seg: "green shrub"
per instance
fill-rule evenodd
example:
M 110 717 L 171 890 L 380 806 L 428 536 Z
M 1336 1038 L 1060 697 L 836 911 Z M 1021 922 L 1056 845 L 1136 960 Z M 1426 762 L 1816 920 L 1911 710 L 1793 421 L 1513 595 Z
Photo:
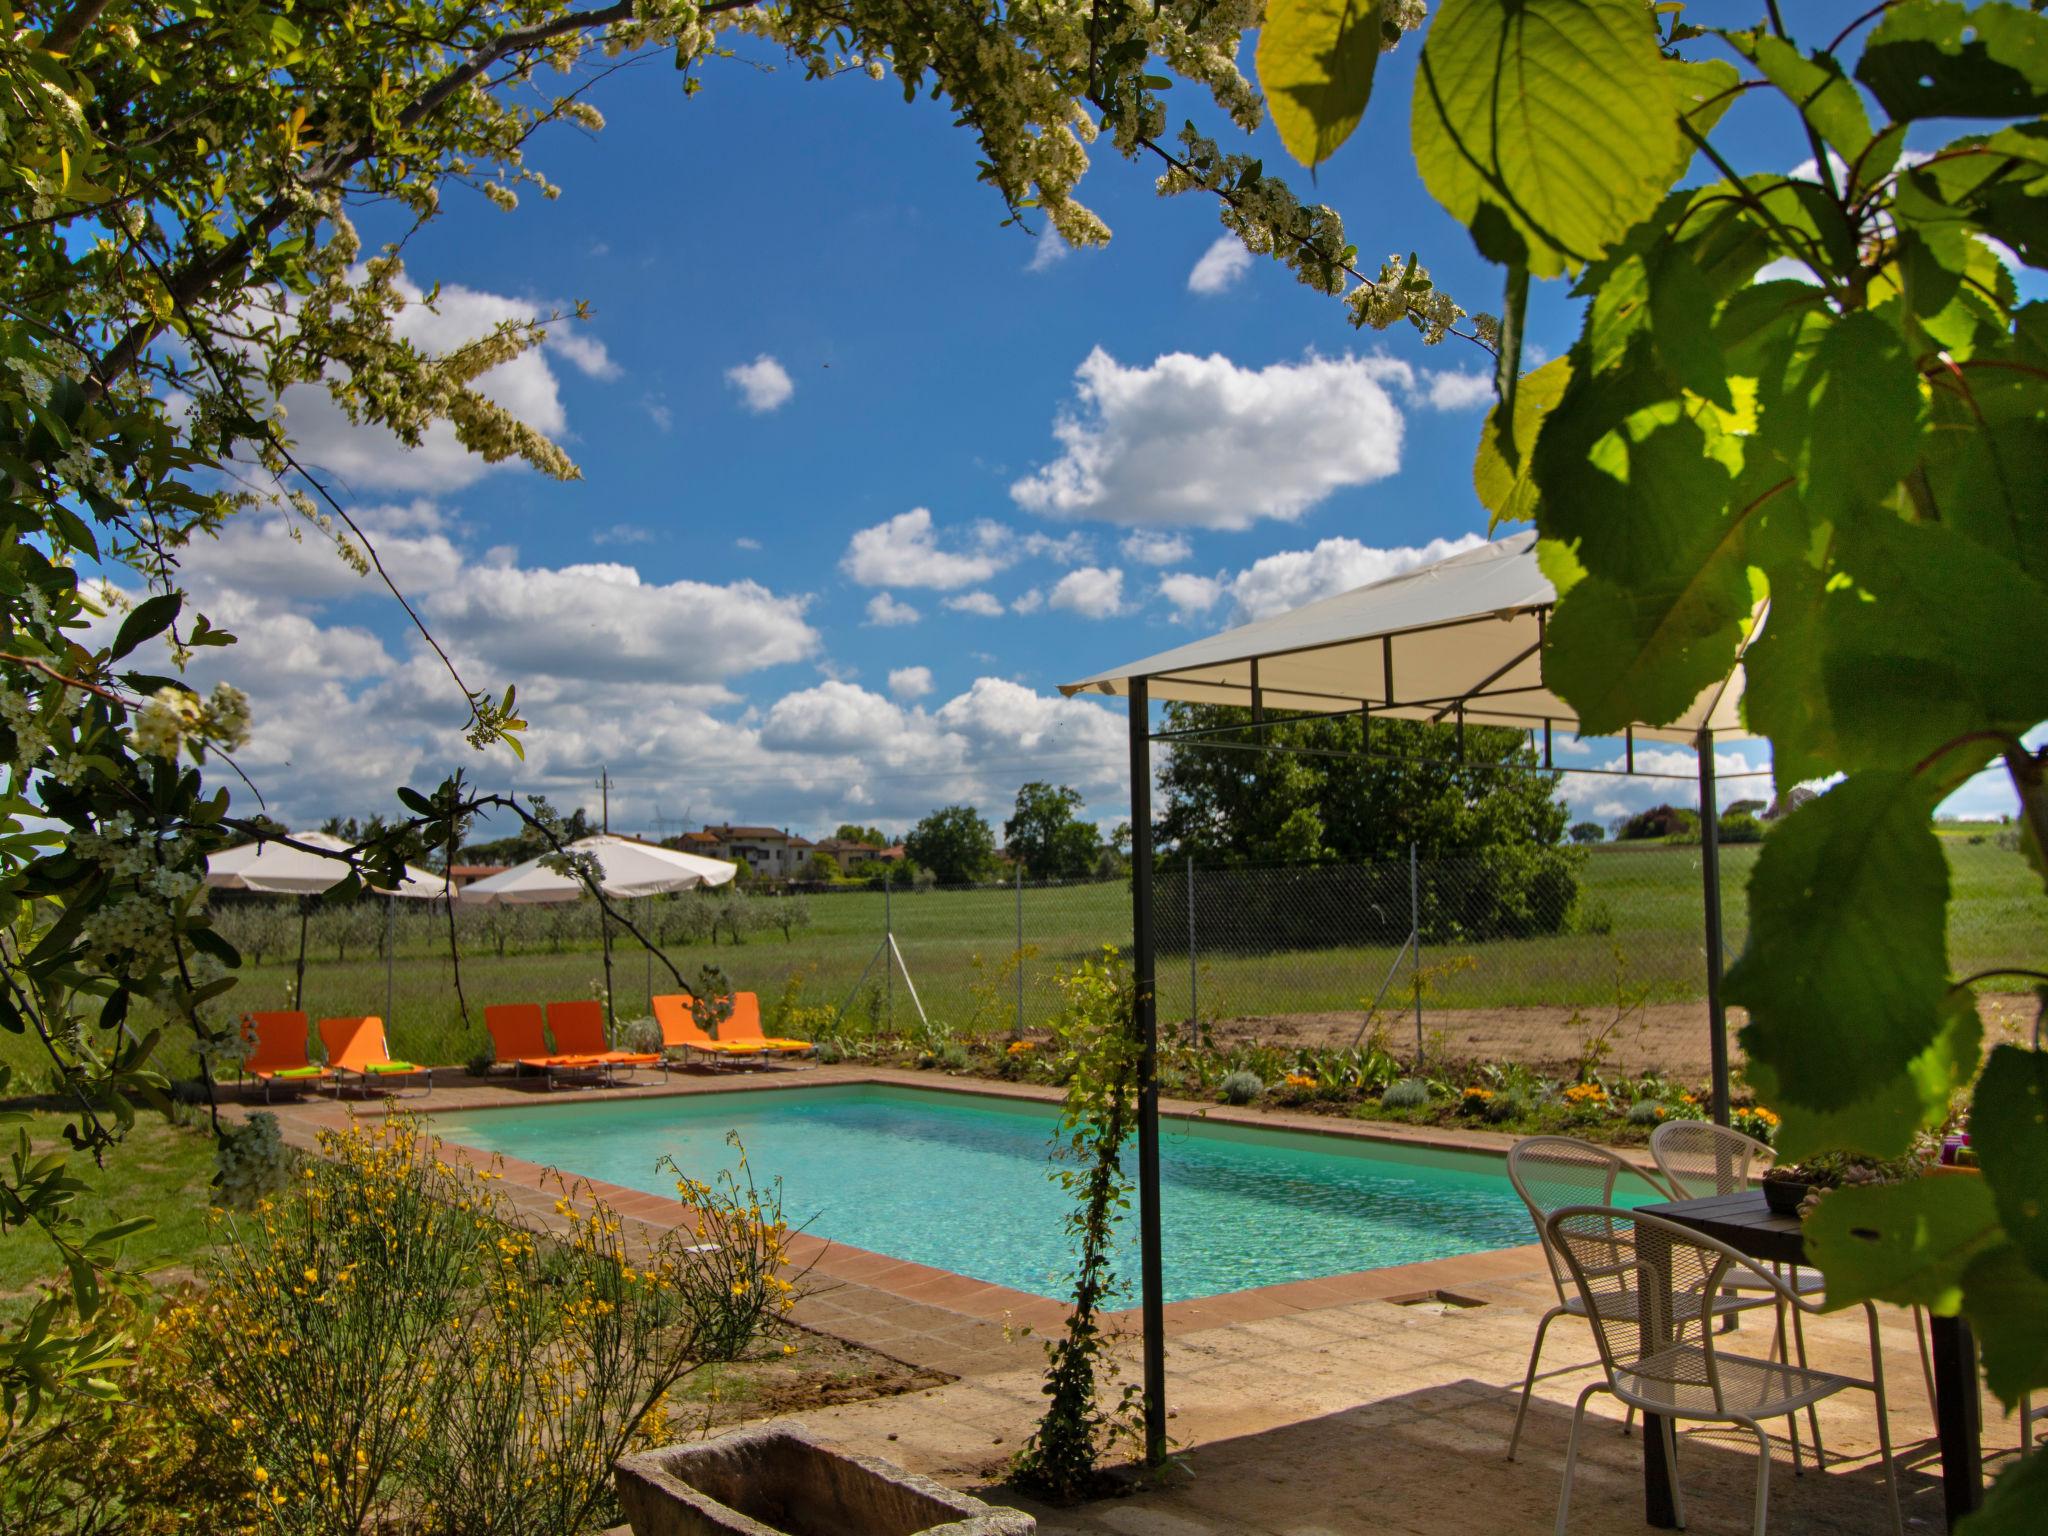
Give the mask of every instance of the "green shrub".
M 845 1059 L 845 1052 L 836 1040 L 827 1038 L 817 1042 L 816 1059 L 820 1064 L 828 1065 L 836 1064 Z
M 1498 1124 L 1527 1119 L 1533 1112 L 1533 1105 L 1530 1099 L 1518 1091 L 1511 1091 L 1494 1096 L 1485 1109 L 1485 1118 L 1491 1123 Z
M 678 1179 L 701 1224 L 637 1239 L 630 1254 L 619 1217 L 579 1185 L 561 1184 L 554 1230 L 529 1227 L 482 1173 L 447 1161 L 411 1117 L 389 1116 L 374 1127 L 322 1134 L 322 1153 L 253 1219 L 224 1218 L 204 1292 L 171 1315 L 162 1344 L 188 1360 L 189 1413 L 208 1435 L 227 1444 L 263 1531 L 285 1536 L 429 1529 L 441 1536 L 557 1536 L 613 1521 L 611 1463 L 631 1448 L 672 1438 L 666 1395 L 705 1360 L 726 1358 L 795 1300 L 775 1193 L 724 1178 L 713 1185 Z
M 1417 1078 L 1406 1078 L 1389 1085 L 1382 1093 L 1380 1103 L 1383 1108 L 1397 1110 L 1425 1107 L 1430 1101 L 1430 1092 L 1427 1084 Z
M 1239 1070 L 1232 1072 L 1223 1078 L 1220 1089 L 1223 1100 L 1228 1104 L 1239 1106 L 1250 1104 L 1265 1091 L 1265 1083 L 1260 1076 L 1252 1072 Z
M 1671 1117 L 1670 1107 L 1662 1101 L 1654 1099 L 1639 1099 L 1631 1104 L 1625 1117 L 1628 1124 L 1638 1127 L 1653 1127 Z

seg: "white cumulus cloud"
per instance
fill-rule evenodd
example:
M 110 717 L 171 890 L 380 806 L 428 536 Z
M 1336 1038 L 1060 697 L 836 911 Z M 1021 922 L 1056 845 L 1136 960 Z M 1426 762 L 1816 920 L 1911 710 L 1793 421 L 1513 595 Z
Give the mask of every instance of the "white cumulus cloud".
M 1432 408 L 1442 411 L 1458 411 L 1491 406 L 1495 398 L 1494 379 L 1487 374 L 1448 370 L 1426 372 L 1422 396 Z
M 887 592 L 877 592 L 866 605 L 867 625 L 878 627 L 899 627 L 917 623 L 921 616 L 916 608 L 893 597 Z
M 987 591 L 979 590 L 946 598 L 942 605 L 949 610 L 986 617 L 1000 617 L 1004 611 L 1002 601 Z
M 1050 607 L 1067 611 L 1089 619 L 1106 619 L 1121 612 L 1123 574 L 1120 568 L 1102 568 L 1089 566 L 1068 572 L 1053 587 L 1047 600 Z
M 1185 621 L 1209 612 L 1222 598 L 1226 590 L 1226 583 L 1220 578 L 1180 572 L 1167 575 L 1159 583 L 1159 593 L 1176 611 L 1176 618 Z
M 1191 270 L 1187 280 L 1188 291 L 1204 295 L 1214 295 L 1224 292 L 1241 280 L 1251 267 L 1252 256 L 1239 238 L 1229 233 L 1214 240 Z
M 751 362 L 734 366 L 726 371 L 725 378 L 739 393 L 746 408 L 756 414 L 769 413 L 784 405 L 794 394 L 794 384 L 785 368 L 771 354 L 763 353 Z
M 916 507 L 883 523 L 855 532 L 841 561 L 841 571 L 860 585 L 951 589 L 984 582 L 1009 563 L 1006 549 L 1007 531 L 992 523 L 978 523 L 965 549 L 942 549 L 931 511 Z
M 888 685 L 891 693 L 900 700 L 910 701 L 929 695 L 934 687 L 932 673 L 927 666 L 911 666 L 891 670 L 888 674 Z
M 1311 549 L 1281 552 L 1260 559 L 1231 579 L 1228 586 L 1241 618 L 1256 620 L 1405 572 L 1483 545 L 1486 541 L 1475 533 L 1452 539 L 1435 538 L 1424 546 L 1374 547 L 1343 536 L 1323 540 Z
M 1192 547 L 1187 537 L 1182 533 L 1148 529 L 1137 529 L 1125 536 L 1120 543 L 1120 549 L 1126 557 L 1142 564 L 1167 567 L 1184 562 L 1192 555 Z
M 1383 380 L 1413 378 L 1407 365 L 1379 357 L 1310 358 L 1253 370 L 1220 355 L 1165 354 L 1149 365 L 1125 367 L 1098 346 L 1077 369 L 1077 405 L 1058 416 L 1053 431 L 1062 451 L 1057 458 L 1011 485 L 1011 496 L 1021 507 L 1050 516 L 1099 518 L 1124 525 L 1242 529 L 1264 518 L 1291 521 L 1339 489 L 1384 479 L 1399 469 L 1403 419 Z

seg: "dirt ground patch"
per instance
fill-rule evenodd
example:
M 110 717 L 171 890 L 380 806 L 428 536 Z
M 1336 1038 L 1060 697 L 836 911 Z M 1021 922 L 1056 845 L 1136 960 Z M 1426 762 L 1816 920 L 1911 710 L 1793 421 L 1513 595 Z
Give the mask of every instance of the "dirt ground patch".
M 703 1370 L 680 1387 L 675 1397 L 692 1404 L 714 1427 L 934 1388 L 953 1381 L 949 1375 L 913 1367 L 884 1355 L 800 1326 L 784 1323 L 772 1326 L 744 1359 Z
M 1486 1009 L 1426 1011 L 1422 1024 L 1428 1054 L 1457 1060 L 1518 1061 L 1549 1074 L 1571 1071 L 1580 1059 L 1586 1037 L 1605 1021 L 1597 1015 L 1576 1019 L 1572 1010 L 1560 1007 L 1507 1007 Z M 1711 1067 L 1706 1004 L 1702 1002 L 1650 1005 L 1612 1032 L 1608 1069 L 1633 1074 L 1655 1071 L 1682 1077 L 1706 1077 Z M 1211 1035 L 1218 1045 L 1249 1043 L 1314 1048 L 1349 1047 L 1360 1037 L 1360 1015 L 1350 1012 L 1241 1017 L 1214 1022 Z M 1979 997 L 1979 1012 L 1985 1023 L 1987 1045 L 2031 1037 L 2038 1005 L 2028 996 L 1988 993 Z M 1413 1016 L 1390 1024 L 1390 1049 L 1405 1059 L 1415 1052 Z M 1741 1009 L 1728 1010 L 1731 1060 L 1739 1067 L 1743 1056 L 1735 1037 L 1747 1018 Z

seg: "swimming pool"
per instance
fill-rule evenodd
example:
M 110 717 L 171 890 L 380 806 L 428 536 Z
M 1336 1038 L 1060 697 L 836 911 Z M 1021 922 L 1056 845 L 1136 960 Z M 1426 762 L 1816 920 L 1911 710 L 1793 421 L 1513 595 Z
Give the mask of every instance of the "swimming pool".
M 756 1178 L 781 1177 L 786 1218 L 814 1235 L 1042 1296 L 1061 1298 L 1069 1271 L 1068 1197 L 1046 1176 L 1055 1105 L 872 1083 L 548 1105 L 435 1118 L 434 1131 L 451 1141 L 655 1194 L 673 1195 L 673 1181 L 655 1166 L 664 1154 L 699 1179 L 735 1160 L 726 1133 L 738 1132 Z M 1532 1242 L 1531 1221 L 1496 1157 L 1169 1117 L 1162 1122 L 1162 1219 L 1166 1299 L 1174 1301 Z M 1121 1275 L 1135 1281 L 1135 1222 L 1126 1220 Z

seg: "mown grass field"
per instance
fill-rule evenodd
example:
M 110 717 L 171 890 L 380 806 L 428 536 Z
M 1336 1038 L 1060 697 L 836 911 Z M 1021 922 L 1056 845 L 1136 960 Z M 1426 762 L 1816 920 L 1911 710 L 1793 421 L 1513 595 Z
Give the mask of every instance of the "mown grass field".
M 104 1169 L 85 1156 L 73 1155 L 68 1170 L 90 1187 L 71 1205 L 90 1233 L 138 1215 L 151 1215 L 156 1225 L 124 1240 L 123 1257 L 132 1266 L 166 1271 L 164 1279 L 178 1279 L 208 1246 L 214 1143 L 203 1129 L 166 1123 L 160 1116 L 144 1113 L 121 1146 L 109 1153 Z M 0 1241 L 0 1321 L 27 1311 L 43 1283 L 61 1279 L 64 1271 L 53 1247 L 36 1231 L 25 1228 Z M 23 1125 L 5 1128 L 10 1153 L 20 1130 L 26 1129 L 36 1154 L 65 1148 L 60 1133 L 69 1116 L 38 1110 Z
M 1435 983 L 1425 1011 L 1612 1005 L 1618 980 L 1658 1003 L 1683 1003 L 1703 995 L 1704 954 L 1698 849 L 1658 847 L 1595 849 L 1584 865 L 1579 909 L 1596 929 L 1520 940 L 1424 946 L 1424 965 L 1457 964 Z M 305 1006 L 312 1014 L 387 1013 L 395 1052 L 435 1062 L 460 1062 L 483 1043 L 480 1009 L 487 1003 L 598 996 L 605 977 L 593 920 L 581 945 L 556 935 L 557 951 L 464 954 L 460 973 L 476 1028 L 462 1029 L 444 926 L 425 913 L 405 913 L 387 1002 L 386 964 L 359 944 L 344 962 L 316 945 L 308 954 Z M 857 891 L 809 898 L 810 923 L 786 939 L 777 931 L 670 947 L 663 953 L 688 979 L 715 962 L 738 989 L 756 991 L 769 1011 L 794 979 L 803 1004 L 881 1013 L 906 1028 L 917 1019 L 901 975 L 882 986 L 883 894 Z M 1162 1021 L 1188 1018 L 1191 983 L 1203 1019 L 1360 1011 L 1394 971 L 1386 1007 L 1406 1013 L 1407 964 L 1394 943 L 1230 953 L 1200 946 L 1191 979 L 1185 953 L 1162 956 L 1159 974 Z M 1019 896 L 1011 889 L 898 892 L 887 902 L 897 941 L 927 1016 L 956 1029 L 1008 1028 L 1016 1016 L 1016 977 L 999 971 L 1018 943 Z M 2048 947 L 2048 902 L 2020 855 L 1980 832 L 1943 837 L 1953 870 L 1952 964 L 1959 974 L 2036 958 Z M 1130 936 L 1129 887 L 1115 883 L 1025 888 L 1022 894 L 1026 1023 L 1056 1007 L 1056 972 Z M 249 968 L 231 1000 L 238 1009 L 287 1007 L 294 966 L 273 956 Z M 1759 849 L 1746 844 L 1723 850 L 1724 904 L 1730 953 L 1740 949 L 1746 926 L 1745 881 Z M 649 957 L 631 943 L 615 952 L 613 985 L 620 1018 L 645 1015 L 650 991 Z M 33 1046 L 9 1041 L 5 1059 L 34 1062 Z M 665 968 L 656 965 L 652 991 L 673 990 Z

